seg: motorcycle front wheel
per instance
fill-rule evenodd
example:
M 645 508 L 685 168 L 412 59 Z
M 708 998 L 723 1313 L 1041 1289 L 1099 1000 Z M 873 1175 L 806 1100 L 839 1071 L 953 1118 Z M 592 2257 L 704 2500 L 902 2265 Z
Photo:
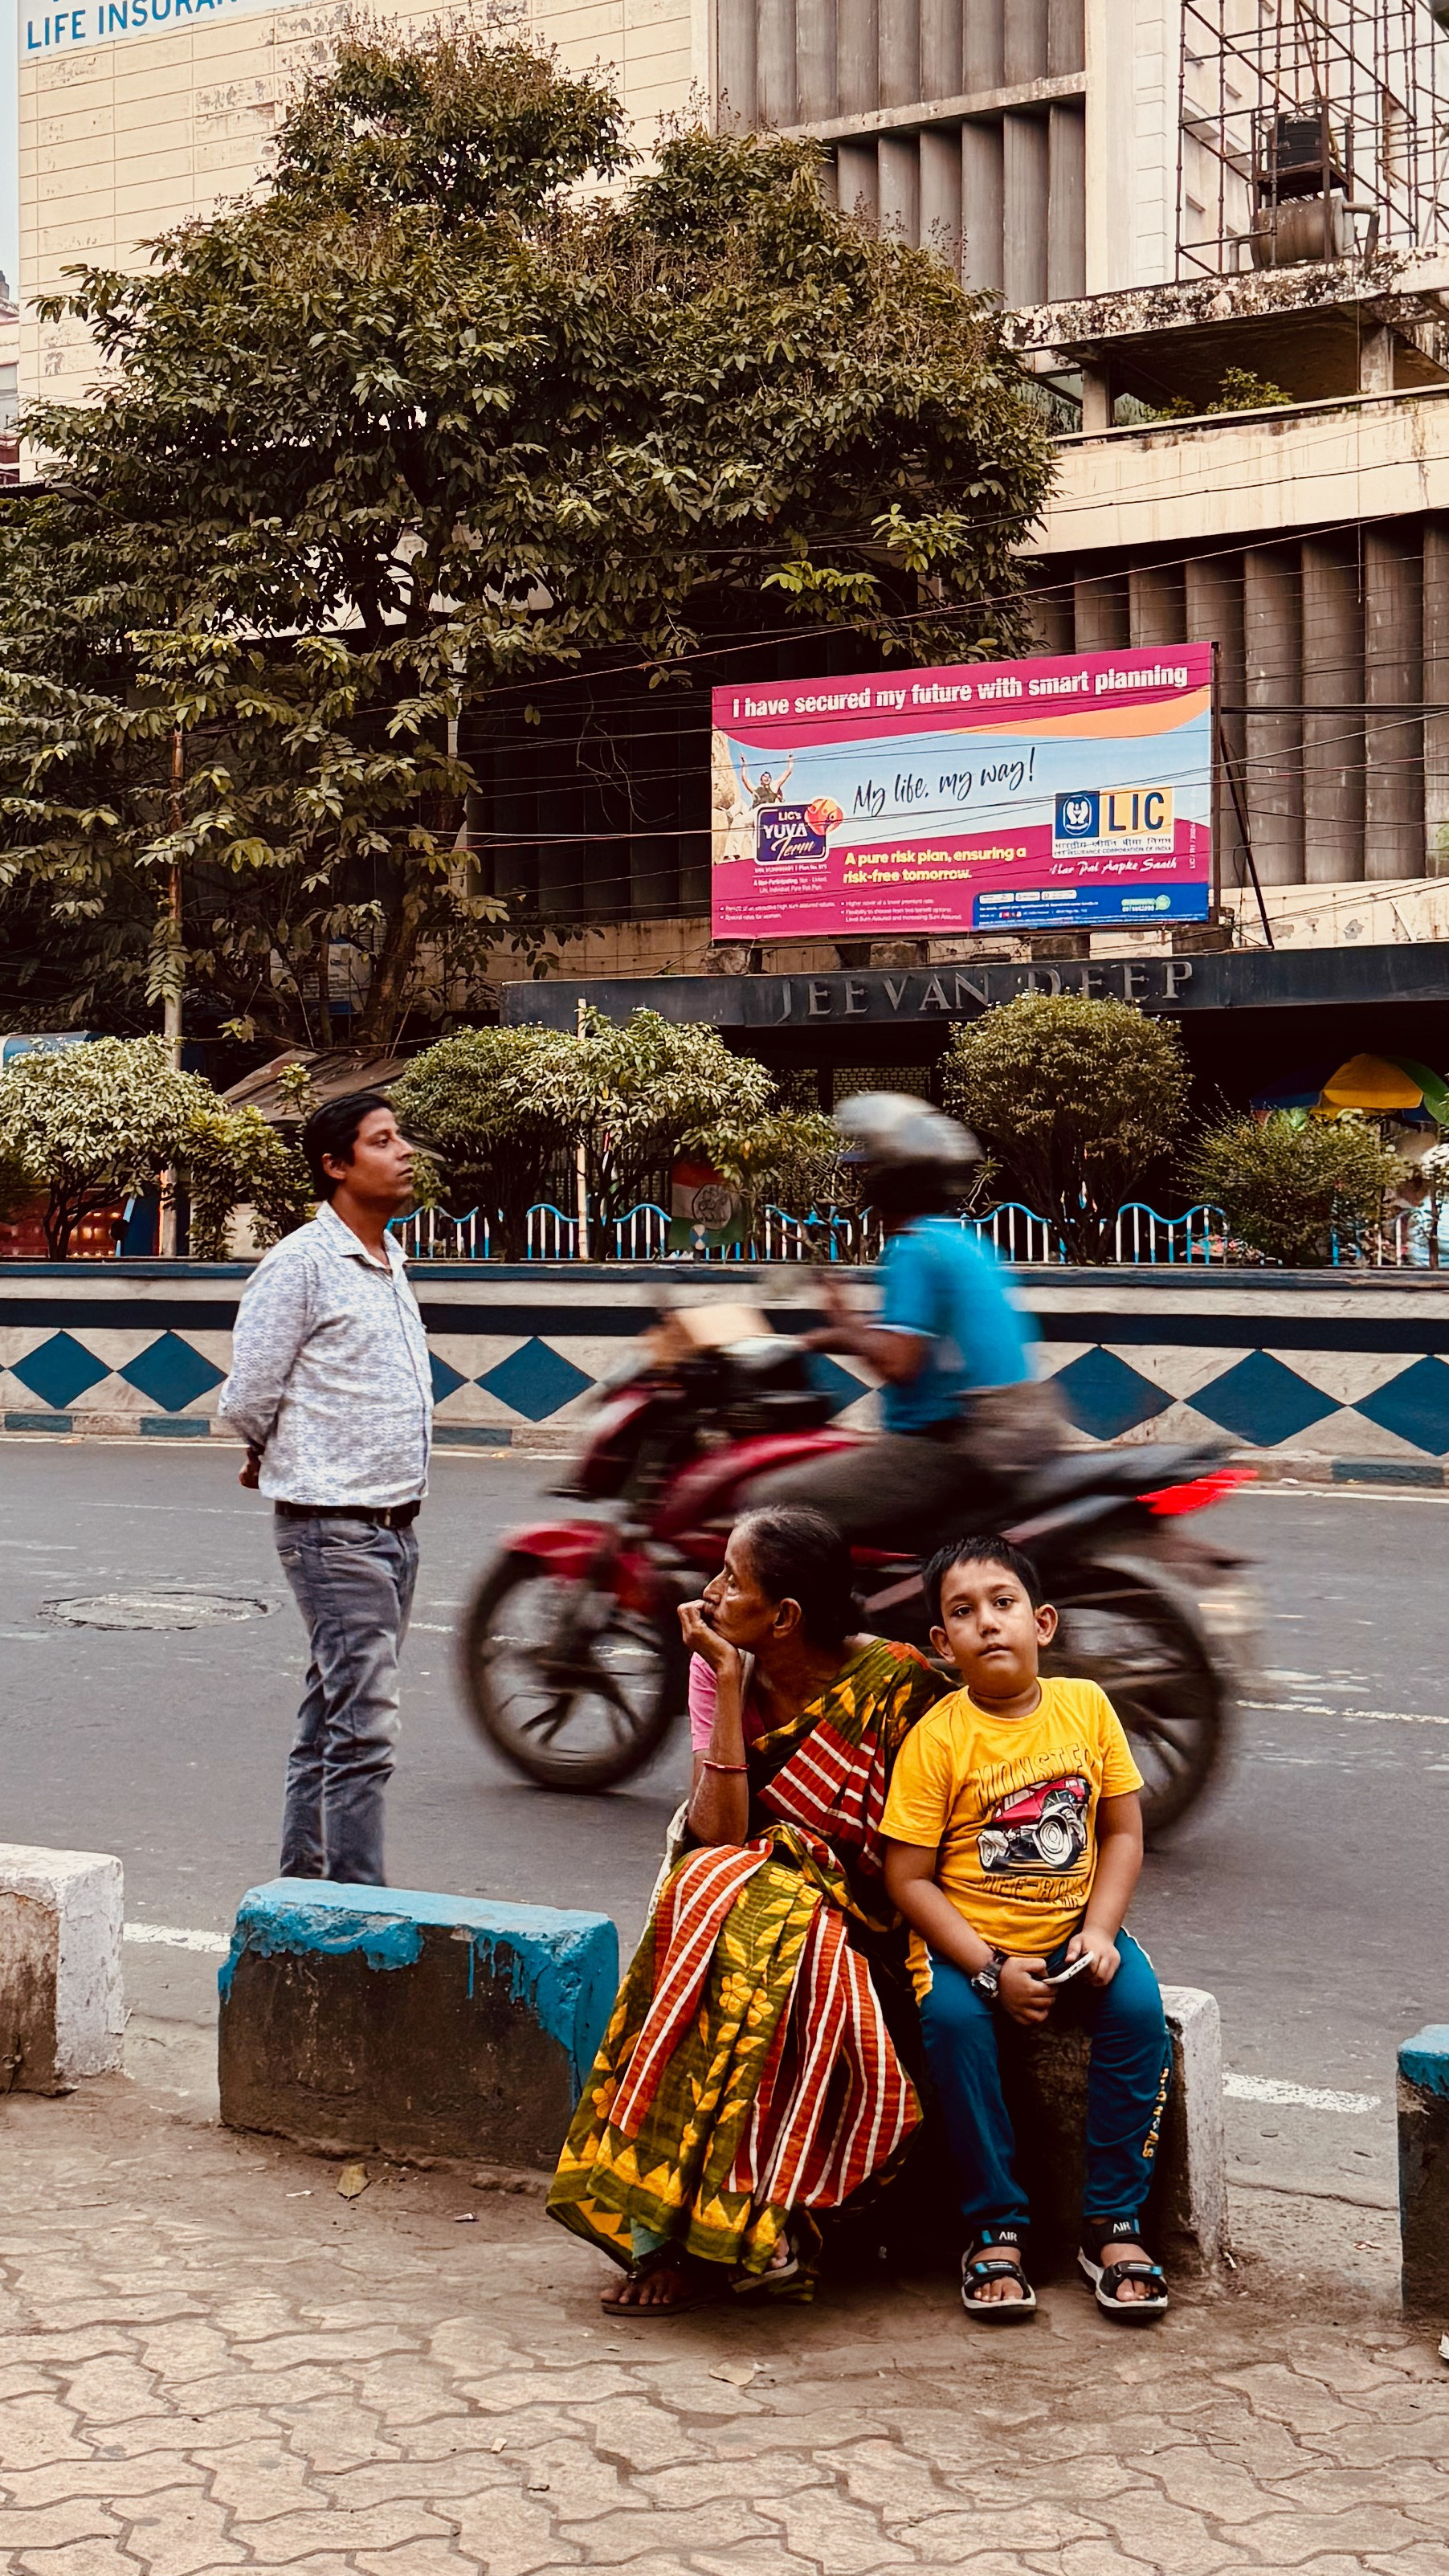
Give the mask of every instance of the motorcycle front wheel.
M 1147 1566 L 1104 1565 L 1073 1568 L 1071 1582 L 1052 1594 L 1060 1612 L 1060 1627 L 1042 1666 L 1048 1672 L 1092 1679 L 1102 1687 L 1123 1724 L 1144 1783 L 1142 1802 L 1144 1832 L 1162 1836 L 1198 1802 L 1221 1764 L 1231 1739 L 1234 1696 L 1230 1677 L 1215 1660 L 1188 1603 Z
M 685 1695 L 681 1654 L 645 1614 L 629 1610 L 605 1593 L 582 1593 L 529 1556 L 507 1555 L 482 1579 L 460 1633 L 460 1678 L 465 1708 L 475 1728 L 510 1765 L 543 1787 L 593 1792 L 616 1786 L 646 1765 L 663 1742 Z

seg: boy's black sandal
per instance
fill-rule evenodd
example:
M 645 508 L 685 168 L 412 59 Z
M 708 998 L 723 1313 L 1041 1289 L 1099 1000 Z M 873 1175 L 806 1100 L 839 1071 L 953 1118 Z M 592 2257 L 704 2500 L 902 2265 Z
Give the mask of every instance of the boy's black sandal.
M 1159 2265 L 1136 2258 L 1124 2260 L 1094 2259 L 1084 2245 L 1078 2252 L 1078 2266 L 1093 2288 L 1097 2305 L 1117 2321 L 1137 2324 L 1165 2315 L 1170 2301 L 1165 2273 Z M 1125 2282 L 1141 2282 L 1147 2289 L 1144 2297 L 1123 2300 L 1119 2291 Z M 1099 2258 L 1108 2257 L 1112 2238 L 1105 2237 L 1099 2246 Z
M 1019 2322 L 1036 2313 L 1036 2293 L 1027 2280 L 1021 2259 L 1019 2236 L 1012 2230 L 983 2230 L 972 2241 L 962 2258 L 961 2294 L 964 2311 L 976 2321 L 992 2325 Z M 1016 2280 L 1022 2294 L 1014 2299 L 984 2299 L 981 2293 L 989 2283 L 999 2280 Z

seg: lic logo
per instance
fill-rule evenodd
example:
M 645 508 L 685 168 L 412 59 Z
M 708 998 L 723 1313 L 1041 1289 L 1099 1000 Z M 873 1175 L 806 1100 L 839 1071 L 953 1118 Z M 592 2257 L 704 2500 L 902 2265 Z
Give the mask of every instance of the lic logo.
M 1097 838 L 1099 829 L 1099 795 L 1095 792 L 1072 792 L 1057 796 L 1055 837 L 1059 840 L 1082 840 Z

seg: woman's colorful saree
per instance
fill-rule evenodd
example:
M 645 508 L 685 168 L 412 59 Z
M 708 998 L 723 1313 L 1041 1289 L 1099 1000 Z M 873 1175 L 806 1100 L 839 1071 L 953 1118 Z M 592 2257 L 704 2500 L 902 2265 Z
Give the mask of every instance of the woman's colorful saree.
M 848 1659 L 825 1692 L 797 1719 L 750 1748 L 750 1842 L 692 1851 L 670 1874 L 625 1980 L 565 2144 L 547 2206 L 560 2222 L 628 2265 L 637 2233 L 750 2275 L 767 2271 L 793 2210 L 831 2209 L 896 2159 L 921 2117 L 915 2093 L 900 2065 L 858 1940 L 886 1921 L 879 1835 L 891 1767 L 901 1740 L 946 1685 L 910 1647 L 875 1640 Z

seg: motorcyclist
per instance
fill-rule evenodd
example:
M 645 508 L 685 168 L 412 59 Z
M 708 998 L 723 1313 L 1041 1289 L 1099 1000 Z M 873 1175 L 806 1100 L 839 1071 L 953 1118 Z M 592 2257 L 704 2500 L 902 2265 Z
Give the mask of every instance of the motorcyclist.
M 844 1160 L 859 1170 L 863 1197 L 881 1218 L 887 1236 L 879 1315 L 870 1320 L 832 1279 L 824 1289 L 829 1325 L 804 1337 L 808 1347 L 862 1359 L 881 1382 L 884 1429 L 879 1439 L 763 1479 L 748 1492 L 750 1506 L 794 1501 L 818 1507 L 854 1542 L 909 1548 L 962 1525 L 963 1513 L 985 1511 L 1013 1478 L 1055 1454 L 1063 1444 L 1060 1400 L 1032 1377 L 1028 1324 L 1009 1298 L 994 1260 L 953 1213 L 981 1150 L 968 1131 L 918 1098 L 882 1093 L 858 1095 L 843 1106 L 834 1122 L 848 1141 Z

